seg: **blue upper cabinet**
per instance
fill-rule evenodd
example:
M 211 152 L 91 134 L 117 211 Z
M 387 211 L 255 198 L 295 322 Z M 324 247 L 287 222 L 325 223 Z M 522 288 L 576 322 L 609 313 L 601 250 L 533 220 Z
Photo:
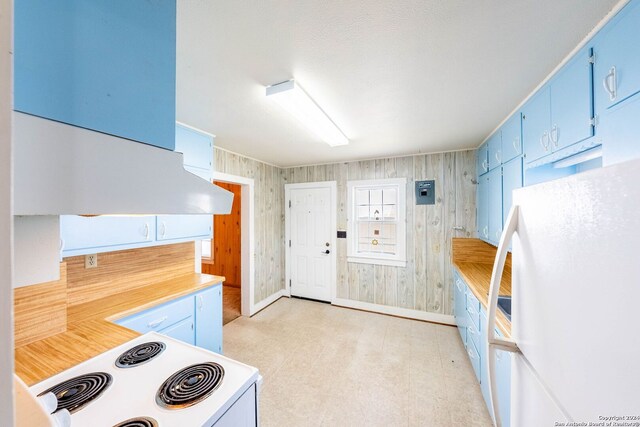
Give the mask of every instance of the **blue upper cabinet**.
M 551 153 L 551 141 L 549 133 L 551 120 L 550 105 L 550 93 L 549 86 L 545 86 L 528 101 L 524 106 L 522 112 L 522 132 L 525 156 L 527 162 L 531 162 Z
M 489 168 L 488 159 L 488 143 L 484 143 L 477 151 L 477 174 L 478 176 L 482 175 L 487 172 L 488 172 Z
M 477 234 L 480 239 L 488 240 L 489 236 L 489 197 L 488 193 L 489 189 L 489 184 L 488 175 L 484 175 L 478 178 L 477 197 Z
M 213 148 L 214 136 L 197 130 L 182 124 L 176 124 L 176 134 L 175 151 L 183 153 L 184 157 L 183 161 L 184 165 L 194 170 L 203 170 L 209 172 L 208 180 L 211 180 L 211 174 L 213 158 Z
M 487 173 L 488 181 L 488 186 L 487 190 L 488 194 L 488 213 L 489 217 L 488 222 L 488 241 L 494 244 L 498 244 L 502 231 L 502 168 L 497 168 Z
M 502 134 L 501 130 L 498 130 L 490 137 L 487 143 L 488 147 L 488 159 L 489 171 L 501 165 L 502 161 L 502 155 L 501 151 L 502 147 Z
M 506 220 L 510 209 L 512 205 L 512 194 L 513 190 L 523 187 L 523 177 L 522 158 L 520 157 L 507 162 L 503 166 L 503 204 L 502 211 L 503 225 Z
M 518 113 L 512 116 L 502 127 L 502 148 L 501 152 L 502 156 L 502 162 L 505 163 L 522 154 L 522 138 L 521 115 L 522 114 Z
M 553 79 L 550 84 L 551 120 L 551 127 L 549 131 L 550 146 L 553 152 L 593 136 L 594 124 L 591 120 L 594 116 L 593 111 L 592 84 L 593 75 L 592 68 L 592 57 L 591 48 L 581 50 Z
M 594 82 L 596 113 L 600 115 L 608 108 L 621 102 L 640 91 L 640 29 L 640 2 L 632 1 L 601 31 L 594 44 L 595 61 L 594 68 Z
M 175 144 L 176 31 L 176 0 L 143 1 L 119 0 L 71 0 L 60 2 L 45 0 L 21 0 L 14 3 L 14 108 L 18 111 L 172 150 Z

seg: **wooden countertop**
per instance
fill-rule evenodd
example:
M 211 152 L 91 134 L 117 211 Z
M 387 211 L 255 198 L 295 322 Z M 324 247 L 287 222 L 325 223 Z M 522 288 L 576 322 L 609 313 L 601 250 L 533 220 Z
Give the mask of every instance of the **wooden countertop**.
M 126 316 L 161 304 L 224 281 L 225 277 L 194 273 L 169 280 L 134 289 L 127 292 L 72 306 L 67 307 L 67 331 L 15 349 L 15 371 L 28 385 L 32 385 L 64 370 L 115 347 L 138 336 L 138 332 L 116 325 L 113 321 Z
M 458 262 L 454 261 L 454 265 L 472 292 L 482 305 L 487 309 L 488 303 L 488 297 L 493 265 L 481 262 Z M 498 309 L 496 317 L 496 324 L 498 328 L 506 338 L 510 338 L 511 334 L 511 323 L 502 312 Z M 510 265 L 506 265 L 502 277 L 500 287 L 500 295 L 511 296 L 511 269 Z

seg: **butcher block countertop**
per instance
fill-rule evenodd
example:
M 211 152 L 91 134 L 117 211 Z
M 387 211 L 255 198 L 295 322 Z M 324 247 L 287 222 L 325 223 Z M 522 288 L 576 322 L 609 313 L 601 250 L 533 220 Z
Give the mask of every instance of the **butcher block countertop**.
M 126 292 L 67 307 L 67 331 L 18 347 L 15 351 L 15 371 L 29 386 L 36 383 L 139 336 L 135 331 L 116 325 L 113 321 L 195 292 L 202 289 L 224 281 L 225 277 L 193 273 L 169 280 L 130 290 Z
M 488 305 L 488 295 L 495 256 L 496 248 L 478 239 L 473 239 L 453 238 L 452 263 L 479 302 L 487 309 Z M 511 257 L 508 255 L 503 274 L 501 279 L 499 296 L 511 296 Z M 496 326 L 506 338 L 510 338 L 511 334 L 511 323 L 499 308 L 496 317 Z

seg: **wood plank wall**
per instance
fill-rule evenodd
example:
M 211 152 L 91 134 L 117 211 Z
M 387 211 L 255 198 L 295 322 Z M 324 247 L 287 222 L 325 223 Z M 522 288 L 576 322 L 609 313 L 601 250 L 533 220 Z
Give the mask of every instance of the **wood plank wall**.
M 194 272 L 195 262 L 195 250 L 193 242 L 156 246 L 145 248 L 127 250 L 98 254 L 98 267 L 91 269 L 84 269 L 84 256 L 66 257 L 68 285 L 67 289 L 69 305 L 81 304 L 96 299 L 116 294 L 147 285 L 151 283 L 169 279 Z
M 254 303 L 257 303 L 276 293 L 284 288 L 284 196 L 284 169 L 216 148 L 214 147 L 215 171 L 248 178 L 254 179 L 255 223 L 255 284 Z
M 214 183 L 220 187 L 232 192 L 234 196 L 233 206 L 229 215 L 214 215 L 213 221 L 214 225 L 214 237 L 212 243 L 212 260 L 208 262 L 203 262 L 202 269 L 202 273 L 224 276 L 226 279 L 225 286 L 241 287 L 241 185 L 218 182 Z
M 475 200 L 476 196 L 475 151 L 465 151 L 313 166 L 299 167 L 284 169 L 284 183 L 299 183 L 321 181 L 337 181 L 338 216 L 337 223 L 338 229 L 346 229 L 347 205 L 346 180 L 407 177 L 407 267 L 403 268 L 351 263 L 346 262 L 346 239 L 338 239 L 337 256 L 337 297 L 366 302 L 444 314 L 453 314 L 453 283 L 451 257 L 451 238 L 456 237 L 471 237 L 475 235 Z M 436 179 L 436 205 L 415 205 L 414 181 Z M 465 227 L 464 233 L 452 230 L 455 225 Z

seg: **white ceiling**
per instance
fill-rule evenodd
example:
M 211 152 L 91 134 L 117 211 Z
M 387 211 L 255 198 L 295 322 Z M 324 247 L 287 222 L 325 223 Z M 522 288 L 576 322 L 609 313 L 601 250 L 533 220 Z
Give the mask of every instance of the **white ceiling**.
M 217 146 L 274 164 L 288 166 L 475 148 L 516 105 L 569 53 L 606 14 L 618 0 L 464 0 L 264 0 L 242 1 L 214 0 L 182 0 L 178 2 L 177 83 L 177 120 L 216 134 Z M 264 95 L 265 86 L 292 78 L 296 79 L 352 141 L 348 146 L 332 148 L 316 139 Z

